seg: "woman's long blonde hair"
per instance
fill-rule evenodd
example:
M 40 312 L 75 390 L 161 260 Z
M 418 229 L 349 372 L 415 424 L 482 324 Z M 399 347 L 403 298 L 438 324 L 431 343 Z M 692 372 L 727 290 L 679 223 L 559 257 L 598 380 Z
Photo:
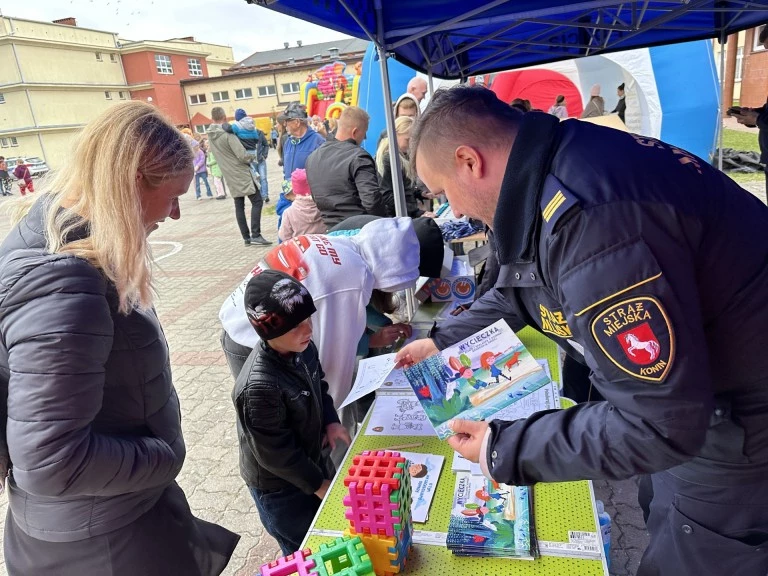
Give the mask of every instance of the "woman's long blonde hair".
M 388 152 L 389 140 L 388 136 L 382 137 L 382 139 L 376 152 L 375 160 L 379 174 L 383 174 L 384 157 Z M 398 134 L 405 134 L 410 131 L 414 123 L 414 118 L 407 116 L 401 116 L 395 119 L 395 132 Z M 400 153 L 401 157 L 404 157 L 402 153 Z
M 45 225 L 47 248 L 50 253 L 68 253 L 85 259 L 101 270 L 116 287 L 120 300 L 119 311 L 126 314 L 136 308 L 147 309 L 153 305 L 152 274 L 152 259 L 143 218 L 138 175 L 142 176 L 145 187 L 156 188 L 166 179 L 193 172 L 193 153 L 184 136 L 154 106 L 136 101 L 113 106 L 87 125 L 78 137 L 71 162 L 47 183 L 48 208 Z M 70 233 L 85 225 L 89 234 L 86 238 L 68 240 Z M 14 215 L 17 220 L 24 216 L 34 202 L 33 198 L 18 208 Z

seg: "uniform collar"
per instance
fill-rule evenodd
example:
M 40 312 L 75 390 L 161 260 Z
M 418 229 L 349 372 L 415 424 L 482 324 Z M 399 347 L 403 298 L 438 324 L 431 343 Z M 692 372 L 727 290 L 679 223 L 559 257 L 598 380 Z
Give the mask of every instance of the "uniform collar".
M 524 115 L 508 161 L 494 218 L 494 231 L 500 264 L 510 266 L 517 279 L 524 278 L 538 279 L 532 276 L 540 276 L 537 265 L 538 235 L 541 226 L 540 201 L 543 184 L 549 169 L 558 134 L 559 120 L 548 113 L 531 112 Z

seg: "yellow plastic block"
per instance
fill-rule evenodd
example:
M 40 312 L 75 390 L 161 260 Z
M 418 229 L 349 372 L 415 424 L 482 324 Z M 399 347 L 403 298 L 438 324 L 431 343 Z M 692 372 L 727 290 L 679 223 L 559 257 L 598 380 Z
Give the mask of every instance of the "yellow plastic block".
M 401 572 L 398 562 L 400 555 L 397 550 L 394 554 L 391 550 L 396 548 L 398 544 L 396 537 L 387 537 L 365 534 L 355 534 L 352 530 L 346 529 L 344 535 L 353 537 L 356 536 L 360 538 L 371 561 L 376 576 L 392 576 Z

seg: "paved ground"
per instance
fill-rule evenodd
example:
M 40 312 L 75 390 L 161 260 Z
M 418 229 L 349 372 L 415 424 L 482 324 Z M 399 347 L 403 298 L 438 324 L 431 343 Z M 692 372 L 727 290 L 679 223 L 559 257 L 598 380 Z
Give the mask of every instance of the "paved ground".
M 175 383 L 181 400 L 184 432 L 188 450 L 186 462 L 178 481 L 188 496 L 193 511 L 204 519 L 221 524 L 243 536 L 225 575 L 244 576 L 255 573 L 259 565 L 277 556 L 278 546 L 263 530 L 251 499 L 238 474 L 236 433 L 230 395 L 233 383 L 219 347 L 218 309 L 223 299 L 263 253 L 264 249 L 243 247 L 234 220 L 232 201 L 205 200 L 197 202 L 192 192 L 182 199 L 182 220 L 164 224 L 151 238 L 159 268 L 157 275 L 158 309 L 169 342 Z M 600 482 L 595 485 L 597 497 L 603 500 L 613 520 L 612 574 L 622 576 L 634 574 L 648 537 L 636 502 L 636 487 L 633 480 L 619 482 Z M 263 234 L 270 239 L 276 239 L 276 217 L 269 214 L 263 218 Z M 271 185 L 274 199 L 278 190 L 279 173 L 274 158 L 270 158 Z M 10 225 L 3 213 L 0 217 L 0 237 L 4 236 Z M 0 495 L 0 519 L 5 516 L 7 498 Z M 750 187 L 761 194 L 764 202 L 764 184 L 760 182 Z M 0 575 L 6 574 L 0 550 Z

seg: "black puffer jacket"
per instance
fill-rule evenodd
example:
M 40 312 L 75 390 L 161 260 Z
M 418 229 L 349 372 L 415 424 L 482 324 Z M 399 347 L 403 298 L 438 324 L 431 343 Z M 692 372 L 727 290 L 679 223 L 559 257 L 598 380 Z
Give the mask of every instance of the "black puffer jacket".
M 312 196 L 320 211 L 325 224 L 331 228 L 351 216 L 366 214 L 381 216 L 386 216 L 374 161 L 370 154 L 362 148 L 352 139 L 328 141 L 311 153 L 306 162 L 306 173 Z
M 9 503 L 16 524 L 28 535 L 45 541 L 68 542 L 94 537 L 126 526 L 154 507 L 180 471 L 185 455 L 178 399 L 173 386 L 167 344 L 154 310 L 119 314 L 117 290 L 97 268 L 77 256 L 47 253 L 44 226 L 46 203 L 43 196 L 0 246 L 0 389 L 6 395 L 0 428 L 5 433 L 12 467 L 9 479 Z
M 326 425 L 339 422 L 319 360 L 317 349 L 312 342 L 302 354 L 296 354 L 290 359 L 284 358 L 260 340 L 248 358 L 237 379 L 232 397 L 237 413 L 237 424 L 240 447 L 240 469 L 242 477 L 248 485 L 266 491 L 278 490 L 293 484 L 307 494 L 312 494 L 319 489 L 324 479 L 332 479 L 334 468 L 322 452 L 322 443 Z
M 396 216 L 394 193 L 394 188 L 392 180 L 392 168 L 390 159 L 389 150 L 386 150 L 383 156 L 382 165 L 378 174 L 380 187 L 382 191 L 382 197 L 386 212 L 386 215 L 392 217 Z M 418 207 L 417 196 L 417 187 L 407 174 L 406 166 L 403 166 L 403 181 L 405 197 L 406 211 L 406 215 L 412 218 L 417 218 L 423 215 L 425 212 Z M 404 160 L 401 155 L 401 162 Z

